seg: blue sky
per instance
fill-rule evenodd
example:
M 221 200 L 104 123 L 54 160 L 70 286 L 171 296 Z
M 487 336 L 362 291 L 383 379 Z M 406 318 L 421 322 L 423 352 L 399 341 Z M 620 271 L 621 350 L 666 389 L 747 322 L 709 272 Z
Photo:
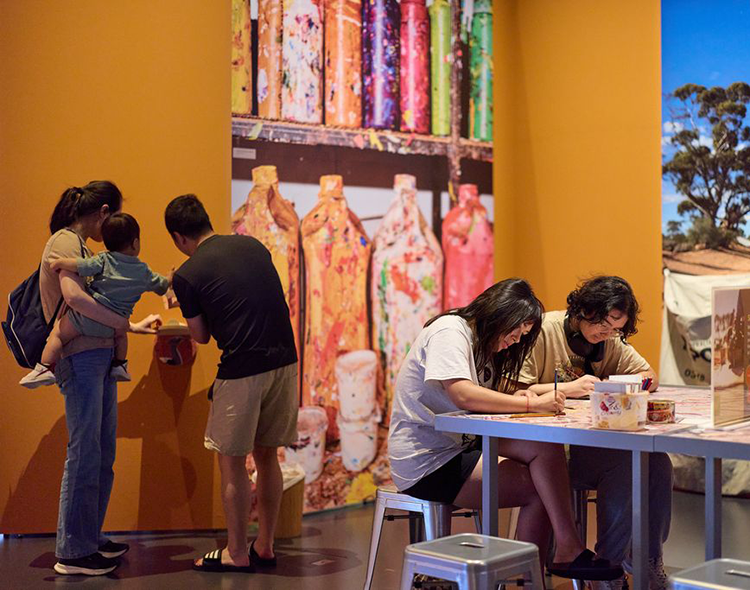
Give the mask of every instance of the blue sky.
M 664 138 L 669 132 L 670 111 L 666 95 L 686 83 L 693 83 L 705 86 L 725 86 L 738 81 L 750 82 L 750 0 L 662 0 L 662 132 Z M 662 180 L 662 225 L 664 229 L 669 220 L 681 218 L 677 215 L 677 205 L 682 199 L 669 181 Z M 669 146 L 663 143 L 663 153 L 669 155 Z M 750 232 L 750 223 L 744 227 L 746 233 Z

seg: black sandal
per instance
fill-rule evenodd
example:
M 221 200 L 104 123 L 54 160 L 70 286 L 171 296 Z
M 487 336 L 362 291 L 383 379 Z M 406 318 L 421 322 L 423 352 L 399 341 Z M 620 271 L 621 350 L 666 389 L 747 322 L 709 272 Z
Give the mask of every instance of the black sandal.
M 249 554 L 250 562 L 260 567 L 275 567 L 277 564 L 277 558 L 275 555 L 271 558 L 264 558 L 260 556 L 254 548 L 254 540 L 250 546 Z
M 230 564 L 224 564 L 221 560 L 223 549 L 218 549 L 204 555 L 202 563 L 199 565 L 193 561 L 193 569 L 197 571 L 216 573 L 234 572 L 243 573 L 254 573 L 255 569 L 251 564 L 247 566 L 238 566 Z
M 623 574 L 622 567 L 613 565 L 607 560 L 603 559 L 597 559 L 592 551 L 585 549 L 571 562 L 555 563 L 547 570 L 552 574 L 562 578 L 587 580 L 596 581 L 608 581 L 621 577 Z

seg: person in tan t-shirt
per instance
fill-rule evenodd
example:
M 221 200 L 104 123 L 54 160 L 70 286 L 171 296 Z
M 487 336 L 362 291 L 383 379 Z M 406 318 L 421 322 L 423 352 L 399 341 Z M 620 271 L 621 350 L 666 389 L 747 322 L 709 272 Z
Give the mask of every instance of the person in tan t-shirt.
M 637 331 L 639 305 L 630 285 L 624 279 L 613 276 L 599 276 L 586 281 L 568 295 L 568 310 L 547 312 L 543 319 L 541 334 L 518 375 L 519 386 L 539 395 L 553 390 L 557 371 L 558 388 L 569 398 L 582 397 L 593 391 L 595 382 L 616 374 L 636 374 L 652 379 L 651 392 L 658 387 L 657 376 L 648 363 L 625 339 Z M 570 446 L 570 466 L 571 484 L 576 489 L 597 489 L 597 556 L 628 567 L 627 553 L 631 538 L 631 453 L 627 451 L 589 447 Z M 669 533 L 671 515 L 672 465 L 667 454 L 653 453 L 649 455 L 650 465 L 649 498 L 653 509 L 649 524 L 649 573 L 651 590 L 665 590 L 667 580 L 662 563 L 663 545 Z M 609 582 L 594 582 L 597 589 L 622 588 L 623 578 Z

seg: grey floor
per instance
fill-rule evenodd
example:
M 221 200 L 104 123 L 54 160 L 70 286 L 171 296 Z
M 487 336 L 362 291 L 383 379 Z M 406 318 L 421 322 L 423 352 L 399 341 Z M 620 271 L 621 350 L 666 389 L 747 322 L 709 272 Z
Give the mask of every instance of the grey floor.
M 121 567 L 110 575 L 100 578 L 56 575 L 51 568 L 54 564 L 54 539 L 50 537 L 0 537 L 0 589 L 27 589 L 55 587 L 149 589 L 196 588 L 287 590 L 302 588 L 306 590 L 347 590 L 361 588 L 365 577 L 372 515 L 372 506 L 365 506 L 305 517 L 302 537 L 278 544 L 279 566 L 274 574 L 210 574 L 194 572 L 191 568 L 192 558 L 224 545 L 220 534 L 169 533 L 116 536 L 131 544 L 131 551 L 123 558 Z M 672 531 L 665 549 L 665 562 L 669 570 L 680 569 L 703 561 L 703 496 L 675 492 Z M 408 543 L 408 529 L 405 521 L 385 522 L 373 589 L 398 589 L 403 548 Z M 724 498 L 724 556 L 750 560 L 750 500 Z M 454 532 L 472 531 L 470 521 L 461 518 L 454 526 Z M 556 590 L 566 590 L 570 583 L 555 579 L 552 584 Z

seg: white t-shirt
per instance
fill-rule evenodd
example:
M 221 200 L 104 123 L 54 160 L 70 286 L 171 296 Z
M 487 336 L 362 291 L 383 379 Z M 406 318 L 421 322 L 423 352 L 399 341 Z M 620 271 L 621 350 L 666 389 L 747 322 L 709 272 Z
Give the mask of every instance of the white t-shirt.
M 434 427 L 435 415 L 459 410 L 441 386 L 440 381 L 455 379 L 467 379 L 478 384 L 472 345 L 473 335 L 467 321 L 457 316 L 443 316 L 420 332 L 402 365 L 396 383 L 388 443 L 391 473 L 395 486 L 402 491 L 412 486 L 425 476 L 441 467 L 474 442 L 473 436 L 437 431 Z

